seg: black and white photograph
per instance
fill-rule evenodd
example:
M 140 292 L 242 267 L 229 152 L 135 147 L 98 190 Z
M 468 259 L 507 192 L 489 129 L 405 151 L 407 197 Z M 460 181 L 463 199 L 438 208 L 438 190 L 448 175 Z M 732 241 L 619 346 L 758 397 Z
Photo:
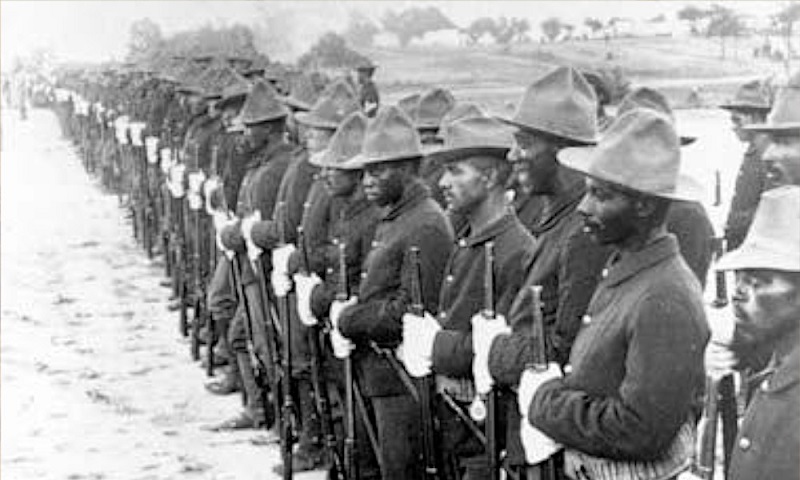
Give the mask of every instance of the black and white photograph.
M 0 0 L 0 477 L 17 480 L 800 480 L 800 0 L 147 0 Z

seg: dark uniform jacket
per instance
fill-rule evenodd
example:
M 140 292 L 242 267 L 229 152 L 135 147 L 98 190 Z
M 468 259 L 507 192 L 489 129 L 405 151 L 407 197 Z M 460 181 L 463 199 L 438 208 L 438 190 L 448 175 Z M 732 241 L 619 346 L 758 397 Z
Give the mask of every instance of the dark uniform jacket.
M 293 147 L 289 144 L 281 141 L 270 143 L 253 153 L 241 185 L 235 214 L 240 218 L 250 215 L 257 210 L 261 212 L 262 218 L 274 211 L 280 183 L 287 169 L 291 159 L 291 152 Z M 226 228 L 221 235 L 223 245 L 227 248 L 242 253 L 246 251 L 245 241 L 241 234 L 239 224 Z M 243 267 L 242 276 L 242 283 L 246 284 L 254 282 L 255 278 L 248 262 L 242 262 Z
M 667 230 L 676 236 L 681 254 L 704 288 L 707 275 L 713 254 L 713 242 L 714 232 L 713 227 L 704 207 L 699 202 L 673 201 L 670 206 L 666 221 Z
M 349 198 L 329 203 L 330 209 L 338 211 L 338 217 L 331 223 L 326 244 L 318 249 L 324 272 L 324 282 L 313 292 L 311 305 L 313 313 L 319 318 L 327 317 L 332 302 L 341 286 L 341 280 L 339 260 L 339 245 L 343 242 L 345 246 L 346 288 L 348 294 L 357 292 L 361 279 L 361 271 L 363 263 L 371 249 L 377 225 L 381 215 L 381 209 L 369 202 L 360 188 Z
M 736 249 L 743 241 L 751 223 L 762 192 L 766 186 L 766 174 L 762 159 L 763 154 L 769 144 L 763 137 L 757 138 L 749 144 L 739 169 L 736 180 L 734 193 L 731 203 L 725 229 L 725 234 L 728 244 L 728 250 Z
M 746 411 L 733 452 L 730 468 L 730 479 L 738 480 L 800 479 L 800 348 L 796 348 L 779 366 L 773 361 L 770 366 L 761 376 L 761 381 L 751 403 Z
M 223 130 L 223 124 L 219 118 L 213 118 L 206 115 L 203 115 L 196 118 L 191 124 L 186 134 L 184 146 L 184 162 L 192 169 L 196 167 L 208 173 L 211 163 L 211 149 L 212 141 L 217 134 Z
M 471 385 L 473 356 L 471 318 L 485 307 L 485 246 L 489 241 L 494 242 L 494 279 L 492 297 L 495 311 L 500 314 L 507 315 L 513 301 L 522 285 L 534 246 L 534 239 L 513 213 L 506 213 L 502 218 L 478 232 L 470 232 L 458 241 L 445 270 L 445 278 L 439 297 L 439 321 L 443 328 L 436 336 L 432 354 L 434 372 L 449 377 L 468 379 Z M 464 395 L 457 395 L 461 401 L 471 401 L 474 396 L 474 389 Z
M 226 132 L 218 137 L 218 155 L 217 172 L 223 183 L 224 195 L 227 206 L 236 206 L 239 189 L 245 174 L 248 156 L 247 147 L 243 136 L 239 133 Z
M 703 353 L 709 336 L 699 283 L 679 254 L 676 239 L 670 233 L 653 241 L 639 251 L 612 254 L 605 274 L 590 303 L 583 327 L 575 342 L 570 359 L 572 371 L 563 378 L 545 382 L 535 394 L 529 409 L 529 421 L 537 428 L 565 447 L 595 456 L 616 460 L 657 460 L 662 456 L 683 424 L 696 418 L 704 386 Z
M 386 359 L 379 356 L 370 348 L 370 340 L 382 344 L 396 345 L 400 342 L 402 330 L 401 317 L 408 311 L 411 301 L 411 265 L 409 259 L 409 248 L 416 245 L 420 250 L 421 283 L 425 310 L 436 314 L 437 294 L 440 288 L 446 262 L 450 254 L 453 238 L 453 234 L 446 216 L 419 179 L 407 186 L 402 198 L 385 212 L 377 227 L 373 245 L 364 265 L 364 271 L 358 294 L 359 303 L 344 311 L 339 321 L 339 327 L 343 335 L 356 342 L 357 348 L 353 355 L 356 372 L 363 381 L 364 393 L 369 396 L 401 395 L 407 392 Z
M 252 231 L 253 242 L 259 247 L 269 250 L 282 243 L 295 243 L 297 236 L 297 228 L 301 223 L 303 215 L 305 202 L 317 168 L 309 163 L 307 150 L 301 147 L 292 152 L 292 160 L 285 172 L 279 187 L 275 210 L 270 217 L 254 224 Z M 283 210 L 278 218 L 278 210 L 281 203 Z
M 522 223 L 527 228 L 532 231 L 538 223 L 542 214 L 543 204 L 543 196 L 526 194 L 520 189 L 516 189 L 513 204 L 514 209 L 518 217 Z

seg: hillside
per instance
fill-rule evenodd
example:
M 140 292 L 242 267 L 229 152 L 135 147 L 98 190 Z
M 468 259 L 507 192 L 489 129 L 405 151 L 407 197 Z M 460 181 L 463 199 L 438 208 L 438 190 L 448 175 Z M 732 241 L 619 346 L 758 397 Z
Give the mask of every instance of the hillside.
M 720 43 L 718 39 L 655 37 L 613 39 L 608 46 L 603 40 L 575 41 L 543 45 L 536 43 L 522 44 L 509 47 L 415 47 L 390 49 L 382 48 L 358 49 L 380 65 L 375 78 L 387 101 L 393 101 L 407 94 L 438 85 L 450 87 L 460 100 L 475 101 L 494 111 L 507 110 L 533 78 L 555 65 L 571 65 L 582 68 L 620 67 L 633 83 L 657 86 L 666 92 L 677 107 L 684 106 L 691 89 L 701 87 L 701 103 L 712 105 L 727 97 L 741 83 L 751 78 L 764 77 L 783 71 L 783 64 L 753 58 L 751 51 L 762 40 L 758 38 L 739 39 L 736 43 L 729 39 L 725 59 L 720 59 Z M 607 58 L 609 50 L 613 56 Z

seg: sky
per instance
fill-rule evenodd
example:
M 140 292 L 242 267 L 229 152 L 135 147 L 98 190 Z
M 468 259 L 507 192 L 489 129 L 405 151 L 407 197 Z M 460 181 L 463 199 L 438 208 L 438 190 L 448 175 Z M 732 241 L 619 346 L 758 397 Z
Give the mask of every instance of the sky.
M 603 0 L 563 1 L 530 0 L 498 1 L 408 0 L 404 1 L 374 0 L 347 1 L 281 0 L 246 1 L 150 0 L 83 0 L 0 0 L 0 66 L 8 66 L 14 57 L 26 55 L 38 48 L 51 49 L 58 59 L 95 62 L 123 58 L 127 50 L 128 33 L 131 23 L 147 16 L 160 26 L 165 35 L 209 24 L 222 25 L 237 23 L 251 24 L 266 15 L 284 18 L 297 42 L 310 45 L 317 36 L 327 30 L 343 30 L 351 11 L 357 11 L 376 20 L 388 9 L 401 10 L 410 6 L 437 6 L 458 25 L 467 26 L 474 18 L 507 16 L 528 18 L 532 25 L 537 25 L 546 18 L 554 16 L 577 25 L 589 16 L 607 20 L 615 15 L 645 20 L 663 13 L 671 18 L 690 1 L 648 0 L 607 1 Z M 770 15 L 786 5 L 787 1 L 737 1 L 724 0 L 715 3 L 724 3 L 745 14 L 757 16 Z M 692 4 L 705 7 L 713 2 L 694 0 Z

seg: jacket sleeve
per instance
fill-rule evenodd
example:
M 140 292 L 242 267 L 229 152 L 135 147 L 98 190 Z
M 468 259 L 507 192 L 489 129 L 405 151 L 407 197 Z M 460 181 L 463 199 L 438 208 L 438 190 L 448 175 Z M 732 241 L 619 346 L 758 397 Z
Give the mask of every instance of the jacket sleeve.
M 698 370 L 702 372 L 704 341 L 694 325 L 696 312 L 682 303 L 682 297 L 666 299 L 663 294 L 658 298 L 646 297 L 639 302 L 637 316 L 628 327 L 628 347 L 624 360 L 625 376 L 617 391 L 610 395 L 593 395 L 571 384 L 569 376 L 544 383 L 536 393 L 529 408 L 529 420 L 532 425 L 563 445 L 592 455 L 621 460 L 651 460 L 657 458 L 669 445 L 683 422 L 690 418 Z
M 441 374 L 457 377 L 472 377 L 472 365 L 474 354 L 471 329 L 465 331 L 451 330 L 442 330 L 437 333 L 433 349 L 433 370 Z M 498 289 L 494 292 L 495 304 L 495 310 L 502 315 L 508 315 L 512 303 L 524 282 L 527 268 L 525 266 L 530 262 L 526 259 L 528 252 L 521 249 L 518 254 L 509 256 L 507 260 L 497 271 L 498 276 L 496 285 Z
M 400 273 L 401 282 L 400 287 L 380 298 L 375 298 L 363 303 L 360 302 L 343 312 L 340 324 L 341 333 L 355 341 L 373 341 L 383 344 L 396 344 L 400 342 L 402 331 L 401 317 L 407 312 L 411 303 L 411 265 L 409 260 L 408 247 L 416 244 L 420 249 L 420 259 L 422 291 L 425 310 L 432 313 L 436 312 L 437 301 L 446 262 L 449 256 L 452 243 L 452 234 L 449 229 L 431 225 L 426 225 L 417 230 L 402 254 Z

